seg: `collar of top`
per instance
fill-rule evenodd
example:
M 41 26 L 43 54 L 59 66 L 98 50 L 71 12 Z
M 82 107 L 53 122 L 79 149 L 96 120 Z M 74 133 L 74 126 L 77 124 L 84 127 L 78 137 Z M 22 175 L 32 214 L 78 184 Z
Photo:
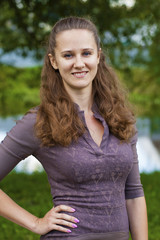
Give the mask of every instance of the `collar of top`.
M 98 113 L 99 112 L 98 109 L 97 104 L 94 102 L 91 108 L 92 112 L 94 113 Z M 84 113 L 84 110 L 81 110 L 78 104 L 76 103 L 74 103 L 75 107 L 79 113 Z

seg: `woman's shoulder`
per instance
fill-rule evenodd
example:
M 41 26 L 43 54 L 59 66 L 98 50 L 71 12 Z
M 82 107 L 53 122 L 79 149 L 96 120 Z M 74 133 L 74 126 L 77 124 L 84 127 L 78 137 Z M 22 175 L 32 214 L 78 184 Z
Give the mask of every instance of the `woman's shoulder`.
M 37 107 L 39 106 L 35 107 L 29 110 L 23 115 L 21 119 L 17 121 L 17 123 L 19 122 L 32 126 L 30 125 L 34 125 L 36 122 L 37 114 L 39 107 Z
M 20 120 L 16 121 L 16 123 L 9 132 L 7 132 L 6 136 L 3 140 L 0 146 L 1 148 L 1 154 L 3 148 L 3 152 L 5 155 L 6 159 L 15 159 L 16 162 L 27 157 L 35 152 L 36 152 L 39 147 L 40 143 L 35 134 L 34 126 L 36 121 L 37 109 L 36 107 L 36 109 L 32 109 L 27 112 Z
M 36 108 L 33 108 L 28 111 L 17 121 L 16 120 L 16 125 L 10 130 L 9 134 L 13 135 L 17 137 L 22 137 L 23 135 L 23 139 L 24 138 L 28 136 L 34 136 L 35 134 L 34 128 L 36 121 L 38 109 L 38 107 L 34 107 Z
M 132 145 L 133 145 L 137 143 L 138 137 L 138 131 L 136 125 L 134 125 L 134 134 L 133 135 L 130 139 L 131 146 Z

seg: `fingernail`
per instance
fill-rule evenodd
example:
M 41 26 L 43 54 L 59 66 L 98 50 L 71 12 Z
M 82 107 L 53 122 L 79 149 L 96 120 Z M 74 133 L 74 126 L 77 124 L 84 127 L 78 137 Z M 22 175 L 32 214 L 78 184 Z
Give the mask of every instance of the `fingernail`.
M 72 231 L 68 229 L 67 232 L 70 233 Z
M 71 211 L 74 211 L 72 212 L 77 211 L 73 208 L 71 208 Z
M 79 221 L 78 219 L 74 219 L 74 220 L 77 224 Z
M 76 224 L 72 224 L 72 225 L 75 229 L 77 226 Z

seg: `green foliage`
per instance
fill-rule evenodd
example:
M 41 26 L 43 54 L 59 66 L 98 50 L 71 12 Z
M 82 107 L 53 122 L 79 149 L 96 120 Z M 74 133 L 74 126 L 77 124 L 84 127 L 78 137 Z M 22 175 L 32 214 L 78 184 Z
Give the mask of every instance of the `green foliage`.
M 39 173 L 35 173 L 31 175 L 28 175 L 24 173 L 19 173 L 11 172 L 6 178 L 1 181 L 1 188 L 12 198 L 19 204 L 33 214 L 40 217 L 44 216 L 47 211 L 52 207 L 52 201 L 50 192 L 50 188 L 48 183 L 46 174 L 43 172 Z M 160 207 L 159 209 L 160 195 L 159 186 L 160 172 L 156 172 L 151 174 L 141 174 L 141 180 L 144 188 L 147 206 L 148 210 L 149 230 L 149 240 L 160 240 L 160 224 L 159 226 L 160 218 Z M 20 239 L 23 240 L 38 240 L 39 236 L 17 225 L 6 220 L 1 217 L 0 220 L 1 231 L 0 232 L 0 239 L 11 240 L 9 239 L 16 240 Z
M 4 52 L 8 52 L 14 50 L 18 48 L 22 50 L 22 54 L 25 56 L 28 54 L 28 50 L 34 50 L 36 58 L 41 58 L 44 49 L 43 47 L 45 40 L 56 21 L 63 17 L 68 16 L 74 15 L 79 16 L 92 16 L 92 17 L 97 25 L 102 36 L 106 30 L 112 31 L 115 38 L 119 38 L 118 34 L 119 35 L 117 27 L 119 23 L 119 27 L 123 25 L 123 21 L 117 21 L 117 20 L 125 17 L 127 12 L 127 8 L 123 7 L 117 9 L 112 7 L 110 0 L 86 0 L 88 1 L 80 0 L 64 0 L 56 1 L 48 0 L 42 1 L 44 0 L 34 1 L 35 0 L 28 1 L 24 0 L 18 1 L 13 0 L 7 1 L 2 0 L 0 3 L 1 13 L 0 21 L 2 32 L 0 39 L 0 47 Z M 117 44 L 120 42 L 116 40 Z
M 39 95 L 40 77 L 41 67 L 23 68 L 17 68 L 9 66 L 4 65 L 0 65 L 1 76 L 0 77 L 0 115 L 4 116 L 9 115 L 14 115 L 23 113 L 27 111 L 31 108 L 39 104 Z
M 0 5 L 1 12 L 0 19 L 1 30 L 2 34 L 0 36 L 0 47 L 4 53 L 15 50 L 25 56 L 28 55 L 28 50 L 33 50 L 36 58 L 41 58 L 44 53 L 44 46 L 49 33 L 56 21 L 63 17 L 74 15 L 76 16 L 91 17 L 97 26 L 101 36 L 103 46 L 108 48 L 110 53 L 110 57 L 113 63 L 117 65 L 125 66 L 132 60 L 128 52 L 136 48 L 138 51 L 136 55 L 136 61 L 146 63 L 146 60 L 143 56 L 143 51 L 147 49 L 149 52 L 151 58 L 156 57 L 156 49 L 159 48 L 159 32 L 158 28 L 160 20 L 159 8 L 160 4 L 160 0 L 152 1 L 149 2 L 144 0 L 135 0 L 136 4 L 131 8 L 127 8 L 124 4 L 118 4 L 118 0 L 68 0 L 53 1 L 51 0 L 41 0 L 37 1 L 33 0 L 28 1 L 26 0 L 17 1 L 13 0 L 7 1 L 1 0 Z M 120 54 L 118 64 L 117 63 L 117 50 Z M 135 35 L 139 35 L 139 38 L 135 38 Z M 158 57 L 157 60 L 159 62 Z
M 160 117 L 160 110 L 159 112 L 160 106 L 160 96 L 159 91 L 160 87 L 160 83 L 156 82 L 154 77 L 151 78 L 150 73 L 147 68 L 141 67 L 134 67 L 130 68 L 127 68 L 118 72 L 118 75 L 121 80 L 125 85 L 129 91 L 129 98 L 131 102 L 135 105 L 137 111 L 137 115 L 142 117 L 143 116 L 152 118 L 155 117 Z

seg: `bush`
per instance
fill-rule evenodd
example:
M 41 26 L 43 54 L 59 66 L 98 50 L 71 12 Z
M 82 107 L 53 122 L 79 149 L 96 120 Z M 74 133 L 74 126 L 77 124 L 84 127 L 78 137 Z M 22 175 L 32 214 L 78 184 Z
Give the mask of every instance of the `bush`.
M 117 72 L 118 75 L 121 80 L 127 88 L 129 91 L 129 98 L 130 100 L 136 107 L 137 114 L 140 116 L 153 117 L 160 117 L 160 110 L 159 112 L 160 104 L 160 99 L 159 90 L 160 82 L 156 79 L 150 76 L 151 73 L 147 69 L 142 67 L 133 67 L 131 68 L 125 69 Z
M 8 66 L 0 64 L 1 73 L 0 80 L 0 115 L 2 116 L 13 115 L 22 114 L 29 110 L 31 108 L 39 104 L 40 101 L 39 96 L 40 77 L 41 71 L 41 67 L 23 68 L 18 68 L 10 66 Z

